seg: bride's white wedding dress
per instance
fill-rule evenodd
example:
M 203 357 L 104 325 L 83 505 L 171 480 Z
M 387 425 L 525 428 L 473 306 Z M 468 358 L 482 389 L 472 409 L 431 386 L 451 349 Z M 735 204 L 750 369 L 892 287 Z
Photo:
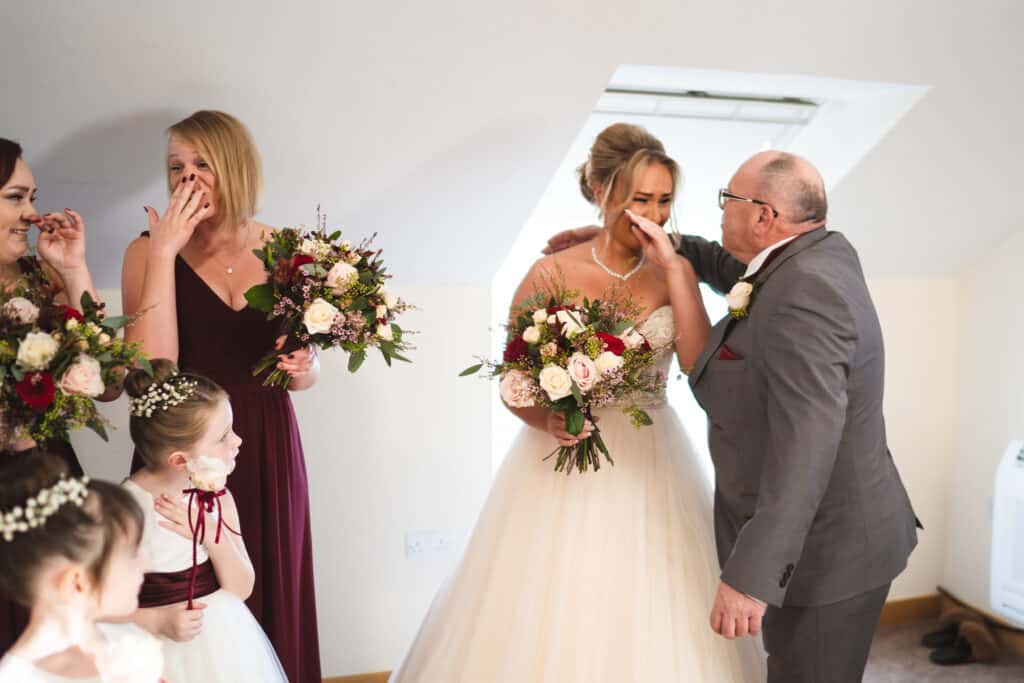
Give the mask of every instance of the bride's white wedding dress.
M 403 661 L 390 678 L 391 683 L 742 683 L 765 680 L 764 656 L 759 639 L 726 640 L 710 631 L 709 616 L 720 573 L 714 546 L 711 490 L 680 421 L 663 396 L 646 396 L 642 402 L 654 425 L 636 429 L 618 407 L 598 410 L 599 428 L 616 464 L 597 471 L 567 476 L 553 471 L 553 461 L 542 459 L 556 446 L 550 434 L 528 427 L 520 432 L 501 466 L 460 563 L 441 588 Z M 670 306 L 657 309 L 640 328 L 655 348 L 665 347 L 662 368 L 667 371 L 673 356 L 674 322 Z

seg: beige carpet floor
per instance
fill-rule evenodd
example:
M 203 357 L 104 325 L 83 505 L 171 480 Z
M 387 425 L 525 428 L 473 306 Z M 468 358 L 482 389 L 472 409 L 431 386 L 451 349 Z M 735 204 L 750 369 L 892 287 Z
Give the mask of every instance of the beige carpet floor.
M 929 651 L 918 644 L 922 635 L 936 628 L 934 619 L 895 627 L 881 627 L 875 639 L 863 683 L 908 683 L 917 682 L 942 683 L 946 682 L 967 683 L 1019 683 L 1024 681 L 1024 658 L 1007 656 L 995 664 L 972 664 L 947 667 L 940 667 L 931 663 L 928 658 Z

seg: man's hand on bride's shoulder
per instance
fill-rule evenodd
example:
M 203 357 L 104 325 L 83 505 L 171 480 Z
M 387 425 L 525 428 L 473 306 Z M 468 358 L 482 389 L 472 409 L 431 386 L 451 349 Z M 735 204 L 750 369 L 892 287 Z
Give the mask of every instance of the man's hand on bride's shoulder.
M 600 230 L 598 226 L 591 225 L 573 229 L 571 229 L 560 232 L 550 238 L 542 253 L 546 255 L 554 254 L 574 246 L 593 240 Z

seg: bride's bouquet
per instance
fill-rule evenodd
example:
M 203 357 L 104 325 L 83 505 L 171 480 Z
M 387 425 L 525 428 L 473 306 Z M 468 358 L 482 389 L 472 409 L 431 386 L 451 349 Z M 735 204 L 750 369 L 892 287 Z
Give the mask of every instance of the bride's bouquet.
M 263 385 L 287 388 L 290 383 L 289 374 L 274 367 L 280 353 L 312 344 L 320 349 L 341 348 L 349 353 L 348 370 L 354 373 L 363 363 L 369 348 L 378 348 L 389 367 L 392 360 L 411 362 L 401 354 L 412 347 L 404 338 L 406 332 L 395 322 L 397 315 L 413 307 L 389 293 L 383 287 L 387 274 L 378 250 L 370 249 L 372 237 L 355 246 L 341 238 L 340 230 L 327 235 L 325 220 L 318 215 L 317 229 L 308 233 L 299 228 L 285 228 L 274 230 L 265 246 L 255 251 L 268 273 L 268 282 L 251 288 L 245 294 L 248 304 L 279 323 L 279 334 L 286 337 L 284 349 L 270 351 L 254 367 L 253 376 L 273 368 L 263 381 Z
M 87 291 L 82 298 L 82 311 L 54 302 L 52 288 L 42 275 L 24 277 L 11 291 L 0 292 L 0 442 L 28 438 L 40 441 L 57 438 L 67 440 L 70 431 L 86 426 L 106 440 L 107 422 L 99 412 L 94 399 L 104 393 L 108 385 L 119 383 L 121 369 L 136 365 L 149 366 L 138 344 L 126 344 L 117 332 L 134 320 L 128 317 L 105 317 L 102 304 L 94 301 Z
M 510 407 L 546 407 L 565 414 L 567 432 L 574 435 L 581 433 L 587 420 L 593 421 L 592 410 L 609 405 L 622 405 L 636 427 L 652 425 L 651 417 L 635 404 L 636 396 L 664 391 L 666 376 L 655 368 L 658 352 L 636 328 L 635 320 L 640 311 L 632 301 L 613 295 L 603 300 L 587 300 L 578 305 L 579 292 L 568 290 L 552 281 L 545 291 L 534 294 L 513 311 L 502 362 L 486 360 L 463 371 L 462 376 L 473 375 L 484 369 L 487 377 L 499 377 L 502 400 Z M 614 466 L 614 462 L 595 424 L 592 435 L 573 446 L 561 446 L 547 457 L 557 455 L 555 470 L 571 473 L 573 466 L 581 472 L 600 469 L 600 453 Z

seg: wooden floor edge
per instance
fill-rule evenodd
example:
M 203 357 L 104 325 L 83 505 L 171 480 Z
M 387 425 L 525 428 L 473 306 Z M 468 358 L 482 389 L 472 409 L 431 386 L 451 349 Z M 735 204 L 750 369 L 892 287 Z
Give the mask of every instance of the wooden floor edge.
M 330 677 L 323 679 L 324 683 L 387 683 L 391 672 L 378 672 L 373 673 L 345 676 Z
M 938 618 L 941 608 L 941 596 L 938 592 L 927 595 L 909 598 L 890 600 L 884 606 L 879 625 L 900 625 L 928 618 Z
M 985 611 L 961 601 L 947 590 L 939 587 L 939 592 L 922 596 L 891 600 L 884 606 L 880 621 L 881 625 L 900 625 L 926 619 L 939 617 L 942 607 L 942 600 L 947 599 L 959 605 L 968 607 L 984 615 L 992 624 L 1012 634 L 1011 641 L 1024 637 L 1024 632 L 1008 624 L 1003 620 Z M 325 678 L 323 683 L 387 683 L 391 672 L 378 672 L 365 674 Z M 1019 652 L 1019 646 L 1015 647 L 1010 648 Z M 1003 641 L 1007 640 L 1004 634 Z

